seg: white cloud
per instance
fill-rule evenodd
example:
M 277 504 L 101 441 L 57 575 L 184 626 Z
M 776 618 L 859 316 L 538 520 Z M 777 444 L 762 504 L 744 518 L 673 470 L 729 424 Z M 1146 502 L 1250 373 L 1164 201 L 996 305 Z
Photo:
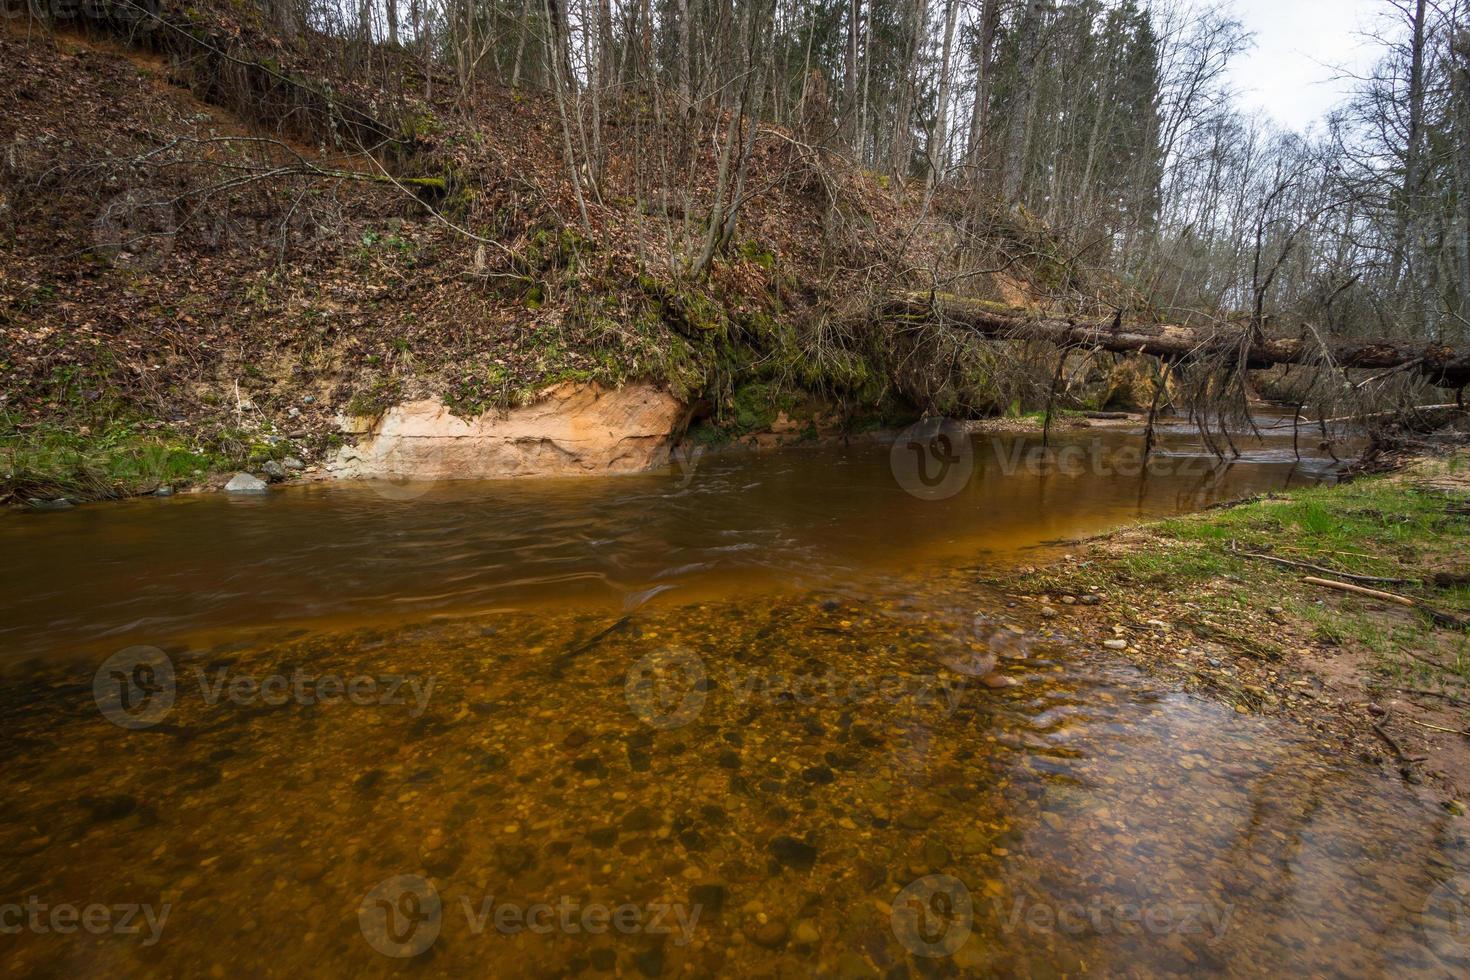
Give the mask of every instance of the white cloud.
M 1350 93 L 1352 81 L 1340 77 L 1342 68 L 1356 75 L 1365 74 L 1379 55 L 1373 44 L 1360 35 L 1386 6 L 1381 0 L 1235 0 L 1234 6 L 1240 20 L 1255 36 L 1256 48 L 1237 60 L 1231 77 L 1245 106 L 1257 109 L 1284 127 L 1304 131 L 1320 120 Z

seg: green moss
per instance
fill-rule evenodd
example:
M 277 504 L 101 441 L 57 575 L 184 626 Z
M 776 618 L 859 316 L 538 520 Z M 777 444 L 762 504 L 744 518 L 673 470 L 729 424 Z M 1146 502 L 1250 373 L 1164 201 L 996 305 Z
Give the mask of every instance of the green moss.
M 210 472 L 229 468 L 244 461 L 237 441 L 225 437 L 206 447 L 192 442 L 183 434 L 171 428 L 116 421 L 95 430 L 87 426 L 42 426 L 19 432 L 13 430 L 0 433 L 0 501 L 13 503 L 61 497 L 80 500 L 122 497 L 147 492 L 164 485 L 179 487 L 197 482 Z
M 376 418 L 389 408 L 402 401 L 402 383 L 398 378 L 382 376 L 366 380 L 353 394 L 346 405 L 348 414 L 363 418 Z
M 768 270 L 775 267 L 775 254 L 772 250 L 761 245 L 754 240 L 744 240 L 738 247 L 737 254 L 743 259 Z
M 736 390 L 732 398 L 732 420 L 735 431 L 741 434 L 769 429 L 775 421 L 783 406 L 783 400 L 772 385 L 756 382 L 744 385 Z

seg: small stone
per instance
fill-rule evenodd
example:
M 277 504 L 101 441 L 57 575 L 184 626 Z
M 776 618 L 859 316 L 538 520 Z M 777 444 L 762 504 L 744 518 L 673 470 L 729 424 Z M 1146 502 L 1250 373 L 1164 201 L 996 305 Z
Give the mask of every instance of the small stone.
M 138 802 L 134 797 L 123 794 L 117 794 L 98 797 L 84 796 L 78 801 L 88 810 L 90 819 L 97 823 L 113 821 L 127 816 L 137 809 Z
M 815 864 L 818 853 L 816 848 L 791 836 L 784 835 L 772 841 L 769 847 L 771 853 L 780 866 L 808 872 Z
M 152 495 L 156 497 L 170 497 L 174 494 L 173 487 L 165 485 L 159 487 L 153 491 Z
M 518 843 L 498 844 L 495 849 L 495 860 L 498 867 L 507 874 L 513 875 L 525 869 L 531 865 L 535 854 L 530 847 Z
M 724 908 L 727 892 L 725 886 L 715 883 L 711 883 L 693 886 L 690 890 L 690 900 L 705 913 L 711 916 L 718 916 Z
M 267 487 L 266 483 L 257 477 L 247 473 L 240 472 L 235 474 L 225 485 L 224 490 L 231 493 L 257 493 L 266 491 Z
M 634 964 L 641 974 L 646 977 L 653 978 L 661 976 L 664 972 L 665 960 L 665 953 L 662 945 L 654 945 L 634 955 Z
M 1041 615 L 1045 618 L 1054 618 L 1060 615 L 1060 611 L 1051 606 L 1043 606 L 1040 611 Z
M 1065 605 L 1072 605 L 1076 604 L 1077 600 L 1074 596 L 1068 595 L 1062 595 L 1060 601 Z
M 261 470 L 271 481 L 278 481 L 285 478 L 286 472 L 281 463 L 274 460 L 268 460 L 261 465 Z
M 826 785 L 834 782 L 834 776 L 831 770 L 824 766 L 814 766 L 803 771 L 802 775 L 804 780 L 809 783 L 820 785 Z
M 1103 641 L 1103 646 L 1108 649 L 1117 650 L 1125 650 L 1128 645 L 1126 640 L 1120 639 L 1111 639 Z
M 763 923 L 756 921 L 747 922 L 742 930 L 747 938 L 752 942 L 765 948 L 774 949 L 781 947 L 786 941 L 788 934 L 788 929 L 785 923 L 778 920 L 770 920 Z
M 992 673 L 982 677 L 982 683 L 986 686 L 993 689 L 998 689 L 1017 686 L 1019 681 L 1005 675 L 998 673 Z
M 1284 612 L 1284 608 L 1279 606 L 1268 606 L 1266 610 L 1269 615 L 1276 616 L 1282 615 Z
M 808 920 L 799 921 L 792 932 L 792 938 L 796 943 L 804 945 L 814 945 L 820 941 L 820 934 L 814 925 Z
M 432 850 L 425 850 L 420 856 L 423 867 L 433 875 L 447 875 L 454 871 L 460 862 L 462 856 L 458 850 L 448 846 L 442 846 Z
M 622 820 L 622 829 L 632 832 L 639 832 L 651 829 L 655 823 L 652 812 L 648 807 L 639 805 L 629 811 Z
M 291 456 L 287 456 L 281 461 L 281 465 L 285 470 L 292 471 L 301 471 L 305 469 L 305 463 L 297 457 Z
M 306 862 L 297 866 L 295 874 L 298 881 L 307 882 L 317 880 L 323 876 L 326 869 L 324 864 L 320 862 Z
M 936 870 L 945 867 L 950 863 L 951 857 L 949 850 L 944 844 L 933 838 L 928 838 L 923 847 L 923 856 L 930 869 Z
M 69 509 L 74 506 L 70 500 L 64 497 L 47 500 L 38 498 L 31 498 L 28 502 L 28 507 L 34 510 L 53 511 Z

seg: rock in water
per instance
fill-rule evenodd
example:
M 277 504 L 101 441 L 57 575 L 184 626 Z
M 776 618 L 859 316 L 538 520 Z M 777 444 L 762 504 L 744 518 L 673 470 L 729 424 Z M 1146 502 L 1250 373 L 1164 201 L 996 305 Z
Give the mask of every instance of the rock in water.
M 772 855 L 781 866 L 801 871 L 810 871 L 816 862 L 818 852 L 815 847 L 789 836 L 784 835 L 772 841 L 769 848 Z
M 64 497 L 49 500 L 37 498 L 31 498 L 28 502 L 28 506 L 34 510 L 52 511 L 70 509 L 73 505 L 71 501 Z
M 266 482 L 250 474 L 241 472 L 235 474 L 224 487 L 225 492 L 238 493 L 251 493 L 264 492 L 267 488 Z
M 274 460 L 268 460 L 261 465 L 261 470 L 271 481 L 278 481 L 285 478 L 286 472 L 282 464 Z

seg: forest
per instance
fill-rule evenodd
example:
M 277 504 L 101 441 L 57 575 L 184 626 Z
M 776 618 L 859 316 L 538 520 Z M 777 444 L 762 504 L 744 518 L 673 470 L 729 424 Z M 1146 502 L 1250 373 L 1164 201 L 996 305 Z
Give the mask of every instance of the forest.
M 1470 943 L 1470 0 L 0 0 L 0 875 L 0 966 L 8 976 L 698 977 L 1467 976 Z
M 875 3 L 538 0 L 340 4 L 290 1 L 178 8 L 152 0 L 102 0 L 51 10 L 9 0 L 9 25 L 21 33 L 75 28 L 166 57 L 172 79 L 237 117 L 244 130 L 139 135 L 136 125 L 105 149 L 95 126 L 63 153 L 15 116 L 7 169 L 9 238 L 17 261 L 63 255 L 159 275 L 198 273 L 189 255 L 249 255 L 262 302 L 300 346 L 318 309 L 280 284 L 322 282 L 324 261 L 363 242 L 398 242 L 397 260 L 449 254 L 472 273 L 429 280 L 398 270 L 402 291 L 439 313 L 381 305 L 341 353 L 355 368 L 320 400 L 371 414 L 410 394 L 431 394 L 470 409 L 521 402 L 558 377 L 663 379 L 727 432 L 754 428 L 749 402 L 824 400 L 846 418 L 1107 407 L 1108 392 L 1085 391 L 1101 353 L 1125 351 L 1123 341 L 1056 331 L 1067 320 L 1186 330 L 1136 367 L 1122 400 L 1240 422 L 1257 388 L 1327 418 L 1450 403 L 1470 376 L 1465 331 L 1470 309 L 1470 56 L 1465 2 L 1383 2 L 1363 28 L 1376 60 L 1346 101 L 1307 133 L 1288 131 L 1241 107 L 1231 70 L 1253 44 L 1228 3 L 1118 0 Z M 138 367 L 44 347 L 10 362 L 11 411 L 74 403 L 88 373 L 146 415 L 181 414 L 229 457 L 243 450 L 226 417 L 188 394 L 191 384 L 240 384 L 240 366 L 174 351 L 148 392 L 135 393 Z M 54 187 L 83 202 L 68 231 L 44 220 Z M 1272 340 L 1292 342 L 1291 368 L 1250 377 Z M 41 277 L 19 275 L 10 324 L 23 325 Z M 488 303 L 468 351 L 464 325 L 436 319 Z M 233 303 L 205 308 L 258 329 Z M 534 318 L 537 344 L 509 326 Z M 116 283 L 95 285 L 117 307 Z

